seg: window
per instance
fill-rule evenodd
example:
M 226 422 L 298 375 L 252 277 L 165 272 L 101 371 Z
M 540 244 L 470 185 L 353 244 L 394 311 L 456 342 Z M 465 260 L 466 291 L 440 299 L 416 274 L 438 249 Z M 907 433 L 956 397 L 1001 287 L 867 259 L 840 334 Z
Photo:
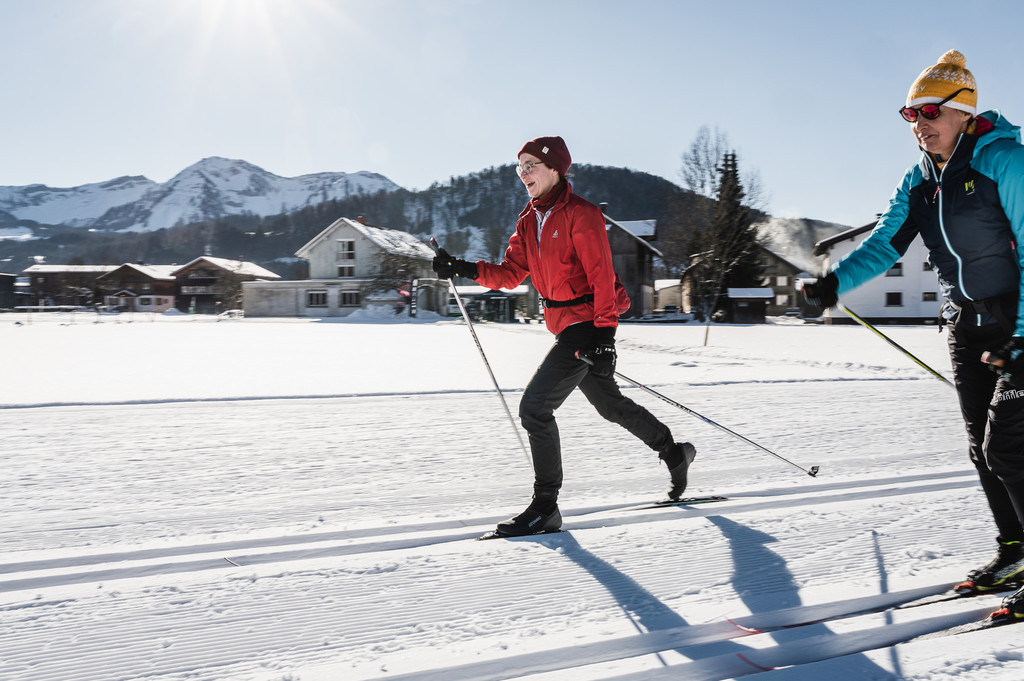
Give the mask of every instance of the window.
M 307 291 L 307 307 L 327 307 L 327 291 Z
M 784 275 L 776 276 L 776 285 L 782 287 L 789 286 L 789 277 Z
M 351 265 L 339 265 L 338 268 L 338 278 L 351 278 L 355 277 L 355 267 Z
M 341 298 L 340 307 L 358 307 L 360 304 L 360 295 L 359 291 L 341 291 Z
M 922 295 L 922 300 L 925 302 L 935 302 L 938 300 L 936 292 L 924 292 Z
M 337 242 L 337 261 L 355 260 L 355 240 L 351 239 L 339 239 Z
M 902 292 L 886 292 L 886 307 L 902 307 Z
M 903 276 L 903 262 L 897 262 L 892 268 L 887 271 L 885 276 L 892 277 L 899 277 Z

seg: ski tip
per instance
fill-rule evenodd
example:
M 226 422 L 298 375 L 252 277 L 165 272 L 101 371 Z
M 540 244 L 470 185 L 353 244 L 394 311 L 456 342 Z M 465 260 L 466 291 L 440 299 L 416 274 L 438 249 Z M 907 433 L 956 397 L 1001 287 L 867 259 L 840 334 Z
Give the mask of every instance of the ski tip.
M 436 252 L 434 253 L 438 252 L 439 248 L 440 248 L 438 243 L 432 235 L 429 240 L 429 244 L 431 248 Z
M 509 535 L 500 533 L 494 530 L 487 532 L 476 539 L 478 541 L 497 539 L 515 539 L 520 538 L 535 537 L 548 534 L 562 533 L 564 530 L 560 529 L 556 529 L 552 530 L 546 530 L 534 533 L 522 535 Z
M 644 508 L 667 506 L 676 506 L 694 504 L 710 503 L 729 500 L 726 496 L 713 495 L 712 496 L 692 497 L 682 497 L 678 499 L 667 498 L 656 502 L 653 504 Z

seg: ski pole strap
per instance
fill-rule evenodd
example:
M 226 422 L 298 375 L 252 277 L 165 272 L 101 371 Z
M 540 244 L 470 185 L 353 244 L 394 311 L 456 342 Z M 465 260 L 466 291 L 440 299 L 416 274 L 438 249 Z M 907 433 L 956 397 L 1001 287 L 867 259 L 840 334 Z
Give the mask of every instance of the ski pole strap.
M 585 295 L 569 300 L 562 301 L 547 299 L 541 299 L 544 308 L 553 308 L 570 307 L 594 301 L 594 294 L 585 294 Z

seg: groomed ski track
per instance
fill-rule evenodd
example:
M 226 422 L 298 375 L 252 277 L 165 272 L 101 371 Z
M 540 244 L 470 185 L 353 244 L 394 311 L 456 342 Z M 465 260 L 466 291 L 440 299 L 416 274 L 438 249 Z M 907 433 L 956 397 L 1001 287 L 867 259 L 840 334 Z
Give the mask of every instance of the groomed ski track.
M 867 614 L 862 611 L 945 589 L 992 554 L 992 535 L 974 473 L 964 465 L 961 430 L 948 387 L 859 365 L 822 380 L 704 385 L 658 384 L 660 390 L 804 465 L 822 465 L 813 480 L 652 400 L 644 403 L 699 447 L 688 494 L 730 496 L 728 501 L 686 508 L 630 510 L 659 497 L 666 485 L 665 469 L 575 395 L 560 411 L 567 471 L 564 533 L 494 542 L 473 539 L 522 507 L 530 483 L 512 434 L 503 431 L 493 396 L 461 391 L 334 397 L 38 407 L 0 410 L 8 494 L 0 499 L 0 676 L 4 681 L 213 680 L 266 681 L 476 681 L 504 679 L 547 681 L 705 679 L 933 681 L 954 670 L 971 679 L 1016 679 L 1023 665 L 1017 627 L 901 643 L 984 615 L 997 607 L 996 595 Z M 910 433 L 896 408 L 924 404 Z M 700 361 L 729 363 L 730 354 L 718 348 Z M 737 371 L 749 374 L 752 350 Z

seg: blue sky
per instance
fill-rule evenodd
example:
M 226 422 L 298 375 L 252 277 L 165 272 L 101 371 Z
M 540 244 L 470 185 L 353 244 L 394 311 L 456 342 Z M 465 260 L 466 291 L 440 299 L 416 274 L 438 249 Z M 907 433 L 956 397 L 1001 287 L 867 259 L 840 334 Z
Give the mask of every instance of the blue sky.
M 980 109 L 998 108 L 1012 123 L 1024 122 L 1024 52 L 1020 49 L 1024 7 L 1018 0 L 899 2 L 871 0 L 843 3 L 796 0 L 665 1 L 331 0 L 0 0 L 0 61 L 0 185 L 42 184 L 65 187 L 139 174 L 161 183 L 205 156 L 239 157 L 284 177 L 323 171 L 375 171 L 412 190 L 512 160 L 524 140 L 555 133 L 565 138 L 575 161 L 641 170 L 678 182 L 682 155 L 703 124 L 727 134 L 743 170 L 756 170 L 768 195 L 772 214 L 862 225 L 883 209 L 894 185 L 919 153 L 907 127 L 897 115 L 913 79 L 948 49 L 959 49 L 978 82 Z

